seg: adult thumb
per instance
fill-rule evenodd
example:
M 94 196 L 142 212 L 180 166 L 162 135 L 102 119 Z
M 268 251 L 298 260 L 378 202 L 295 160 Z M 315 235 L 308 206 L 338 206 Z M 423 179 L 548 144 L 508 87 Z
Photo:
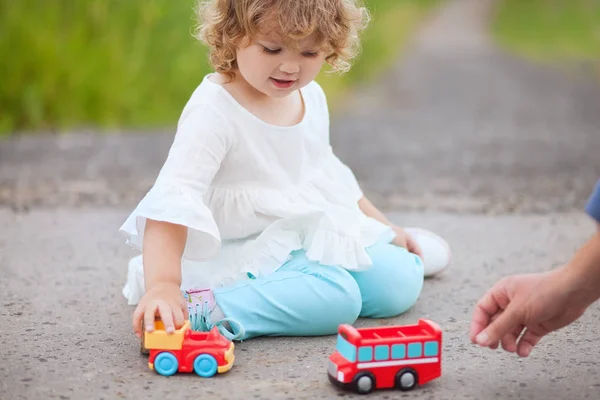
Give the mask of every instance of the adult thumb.
M 516 306 L 509 305 L 488 327 L 478 334 L 475 340 L 478 345 L 487 347 L 497 343 L 507 334 L 511 332 L 520 324 L 519 313 L 515 307 Z

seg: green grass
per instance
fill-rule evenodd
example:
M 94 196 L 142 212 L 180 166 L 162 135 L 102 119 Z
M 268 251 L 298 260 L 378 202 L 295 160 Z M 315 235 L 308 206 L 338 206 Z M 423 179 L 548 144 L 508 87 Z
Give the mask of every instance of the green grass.
M 0 136 L 16 131 L 67 130 L 82 126 L 104 129 L 119 127 L 138 129 L 174 124 L 190 94 L 210 68 L 207 62 L 206 51 L 192 36 L 194 0 L 177 1 L 165 0 L 0 0 L 0 52 L 4 60 L 0 63 Z M 409 34 L 433 0 L 366 0 L 367 5 L 372 12 L 372 24 L 364 37 L 362 54 L 349 74 L 343 77 L 329 76 L 318 79 L 330 94 L 332 106 L 352 84 L 371 78 L 391 62 Z
M 563 62 L 569 63 L 590 62 L 597 65 L 600 74 L 600 1 L 596 0 L 503 0 L 500 4 L 493 26 L 494 35 L 502 46 L 517 53 L 538 61 Z

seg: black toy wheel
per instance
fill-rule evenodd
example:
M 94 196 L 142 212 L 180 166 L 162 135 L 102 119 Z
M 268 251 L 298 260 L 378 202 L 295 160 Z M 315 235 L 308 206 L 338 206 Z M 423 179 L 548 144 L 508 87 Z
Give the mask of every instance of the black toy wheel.
M 411 390 L 415 388 L 418 382 L 418 377 L 417 372 L 411 368 L 407 368 L 400 371 L 396 374 L 396 388 L 403 391 L 407 391 Z
M 360 394 L 368 394 L 372 392 L 375 388 L 375 384 L 376 384 L 374 376 L 367 372 L 357 374 L 354 381 L 355 390 Z

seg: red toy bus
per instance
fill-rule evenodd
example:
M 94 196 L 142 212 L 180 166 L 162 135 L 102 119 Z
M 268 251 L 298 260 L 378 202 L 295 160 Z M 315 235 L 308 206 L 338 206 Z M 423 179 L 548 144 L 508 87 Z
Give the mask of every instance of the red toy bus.
M 381 327 L 358 329 L 345 324 L 339 326 L 336 350 L 329 358 L 328 374 L 330 381 L 338 386 L 355 390 L 361 394 L 367 394 L 375 389 L 396 388 L 405 391 L 426 383 L 441 376 L 441 354 L 442 332 L 439 326 L 431 321 L 422 319 L 415 325 Z

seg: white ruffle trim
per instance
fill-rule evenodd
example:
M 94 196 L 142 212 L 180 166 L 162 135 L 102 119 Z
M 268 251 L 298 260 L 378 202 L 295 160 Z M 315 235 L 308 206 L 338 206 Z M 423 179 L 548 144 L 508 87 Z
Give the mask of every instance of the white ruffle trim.
M 188 232 L 186 245 L 183 257 L 190 260 L 201 261 L 212 258 L 218 253 L 221 242 L 219 230 L 210 210 L 204 204 L 203 199 L 184 187 L 155 185 L 142 200 L 120 228 L 120 232 L 126 236 L 129 245 L 141 251 L 142 250 L 145 227 L 147 219 L 168 222 L 188 227 Z
M 323 265 L 336 265 L 352 271 L 366 270 L 373 264 L 365 249 L 381 240 L 390 241 L 396 236 L 392 229 L 370 218 L 364 217 L 361 233 L 358 237 L 347 237 L 332 229 L 320 228 L 310 230 L 316 225 L 328 225 L 325 217 L 318 218 L 314 217 L 295 220 L 283 220 L 276 222 L 255 238 L 243 241 L 225 241 L 217 257 L 206 262 L 182 261 L 182 289 L 228 286 L 240 281 L 249 279 L 248 274 L 257 277 L 269 274 L 275 271 L 289 260 L 291 252 L 305 248 L 307 258 Z M 144 292 L 143 269 L 141 255 L 130 260 L 127 282 L 123 290 L 124 295 L 130 304 L 137 304 Z

